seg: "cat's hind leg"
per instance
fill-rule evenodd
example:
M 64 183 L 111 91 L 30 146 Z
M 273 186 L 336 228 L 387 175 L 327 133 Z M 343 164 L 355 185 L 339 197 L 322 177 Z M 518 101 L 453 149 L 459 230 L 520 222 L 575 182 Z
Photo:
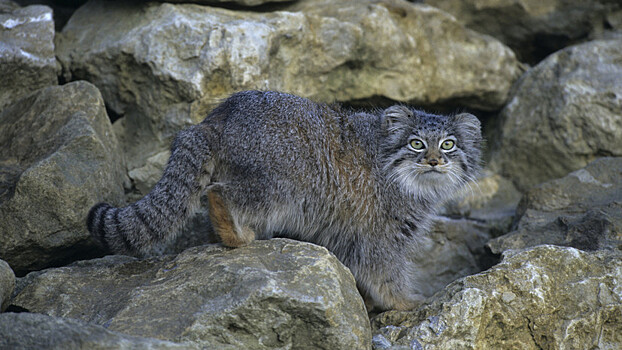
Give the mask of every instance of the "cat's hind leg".
M 207 194 L 208 202 L 208 209 L 210 220 L 214 229 L 221 239 L 222 243 L 226 246 L 233 247 L 239 247 L 247 244 L 251 242 L 255 239 L 255 232 L 250 228 L 236 223 L 219 190 L 218 190 L 216 186 L 209 190 Z

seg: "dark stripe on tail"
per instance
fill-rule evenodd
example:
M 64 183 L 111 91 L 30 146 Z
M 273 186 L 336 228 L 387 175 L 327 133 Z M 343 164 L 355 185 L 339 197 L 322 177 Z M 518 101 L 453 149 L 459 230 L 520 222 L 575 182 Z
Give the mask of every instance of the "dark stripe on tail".
M 98 240 L 103 246 L 106 250 L 110 251 L 110 248 L 105 238 L 106 233 L 105 230 L 105 219 L 107 214 L 109 210 L 114 208 L 112 206 L 106 203 L 99 203 L 91 208 L 88 214 L 87 221 L 87 227 L 92 236 Z
M 121 210 L 117 209 L 116 210 L 113 217 L 115 228 L 117 234 L 121 239 L 124 247 L 126 251 L 132 253 L 132 252 L 136 252 L 136 249 L 127 236 L 128 234 L 123 228 L 120 222 L 119 217 Z
M 147 229 L 153 237 L 158 237 L 160 236 L 160 232 L 151 224 L 151 220 L 148 219 L 145 213 L 144 213 L 136 203 L 131 206 L 133 212 L 141 224 L 143 226 L 147 228 Z M 149 203 L 151 208 L 152 208 L 156 207 L 151 203 Z

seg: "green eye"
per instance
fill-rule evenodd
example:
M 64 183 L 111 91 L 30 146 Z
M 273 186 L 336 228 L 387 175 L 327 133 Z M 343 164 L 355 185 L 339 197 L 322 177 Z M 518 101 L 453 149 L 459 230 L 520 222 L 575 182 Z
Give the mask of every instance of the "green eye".
M 451 150 L 455 145 L 455 141 L 451 140 L 452 139 L 448 139 L 444 141 L 443 141 L 441 145 L 441 148 L 444 150 Z
M 410 146 L 415 150 L 421 150 L 425 148 L 425 145 L 422 140 L 414 139 L 410 141 Z

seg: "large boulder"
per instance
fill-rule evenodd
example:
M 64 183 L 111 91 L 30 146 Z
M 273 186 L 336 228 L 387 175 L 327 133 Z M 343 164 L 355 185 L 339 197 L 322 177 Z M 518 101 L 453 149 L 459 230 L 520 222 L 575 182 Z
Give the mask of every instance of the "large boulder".
M 52 11 L 48 6 L 35 5 L 22 8 L 10 1 L 0 1 L 0 75 L 2 82 L 0 86 L 0 111 L 14 100 L 40 88 L 58 84 L 57 76 L 60 70 L 55 58 L 54 45 L 54 39 L 55 33 Z
M 613 251 L 600 251 L 589 253 L 572 248 L 552 246 L 540 246 L 520 251 L 507 251 L 502 262 L 489 270 L 476 275 L 469 276 L 450 285 L 429 304 L 414 312 L 389 312 L 379 315 L 374 321 L 374 349 L 595 349 L 618 349 L 622 347 L 622 289 L 619 285 L 622 275 L 622 253 Z
M 527 192 L 518 208 L 518 221 L 515 230 L 488 243 L 493 253 L 501 253 L 506 250 L 523 248 L 543 244 L 553 244 L 573 247 L 584 250 L 611 249 L 622 249 L 622 158 L 601 158 L 591 163 L 586 167 L 571 173 L 565 177 L 544 183 Z
M 622 3 L 617 0 L 594 0 L 590 1 L 576 0 L 540 0 L 536 1 L 512 0 L 426 0 L 424 2 L 455 15 L 459 22 L 476 31 L 487 34 L 499 39 L 514 50 L 522 60 L 532 63 L 538 62 L 548 55 L 563 48 L 602 33 L 606 28 L 617 26 L 616 16 L 611 16 L 617 12 L 617 18 L 622 14 Z
M 148 158 L 168 149 L 171 137 L 182 127 L 202 120 L 208 111 L 223 98 L 235 91 L 247 89 L 281 90 L 322 101 L 350 101 L 376 97 L 419 104 L 458 103 L 489 110 L 499 109 L 506 100 L 512 83 L 519 77 L 522 68 L 511 50 L 492 38 L 464 28 L 452 17 L 432 7 L 398 0 L 368 1 L 326 1 L 294 4 L 277 12 L 246 12 L 188 4 L 117 2 L 92 0 L 79 9 L 57 37 L 57 53 L 67 79 L 85 79 L 98 86 L 111 110 L 120 117 L 114 127 L 128 154 L 129 170 L 145 167 Z
M 19 281 L 16 295 L 11 303 L 17 307 L 52 316 L 69 317 L 104 326 L 109 330 L 132 335 L 173 341 L 194 343 L 203 348 L 227 348 L 250 349 L 287 348 L 363 349 L 371 346 L 371 336 L 369 322 L 362 299 L 357 290 L 353 276 L 338 260 L 323 247 L 284 239 L 274 239 L 267 241 L 257 241 L 245 247 L 232 250 L 214 246 L 191 248 L 176 256 L 170 255 L 143 260 L 120 256 L 113 256 L 77 263 L 71 266 L 32 273 Z
M 622 156 L 622 78 L 622 39 L 595 41 L 567 48 L 552 55 L 525 74 L 517 84 L 515 91 L 508 104 L 501 113 L 502 125 L 500 144 L 493 155 L 493 163 L 523 191 L 547 180 L 558 178 L 583 167 L 596 158 L 604 156 Z
M 105 200 L 120 203 L 123 197 L 123 170 L 122 157 L 100 94 L 96 87 L 86 82 L 76 82 L 70 84 L 45 88 L 28 96 L 4 109 L 0 114 L 0 207 L 0 256 L 11 265 L 16 274 L 21 275 L 28 271 L 64 263 L 79 256 L 88 256 L 89 250 L 95 246 L 87 231 L 85 221 L 88 209 L 98 201 Z
M 179 344 L 155 339 L 135 337 L 107 330 L 105 327 L 86 323 L 77 320 L 30 313 L 5 313 L 0 315 L 0 349 L 22 349 L 26 350 L 31 349 L 85 350 L 100 349 L 146 350 L 167 349 L 199 349 L 191 344 Z
M 10 297 L 15 287 L 15 277 L 14 273 L 6 261 L 0 260 L 0 312 L 4 311 L 8 305 Z

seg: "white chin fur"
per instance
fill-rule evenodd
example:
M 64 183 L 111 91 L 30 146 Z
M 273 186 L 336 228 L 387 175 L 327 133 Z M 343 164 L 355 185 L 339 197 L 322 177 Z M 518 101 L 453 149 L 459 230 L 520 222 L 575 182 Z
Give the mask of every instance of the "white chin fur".
M 438 172 L 434 170 L 429 166 L 414 165 L 408 166 L 401 166 L 395 170 L 392 177 L 401 185 L 404 191 L 415 197 L 431 198 L 435 198 L 441 202 L 452 197 L 465 181 L 461 177 L 462 170 L 449 164 L 438 168 Z

